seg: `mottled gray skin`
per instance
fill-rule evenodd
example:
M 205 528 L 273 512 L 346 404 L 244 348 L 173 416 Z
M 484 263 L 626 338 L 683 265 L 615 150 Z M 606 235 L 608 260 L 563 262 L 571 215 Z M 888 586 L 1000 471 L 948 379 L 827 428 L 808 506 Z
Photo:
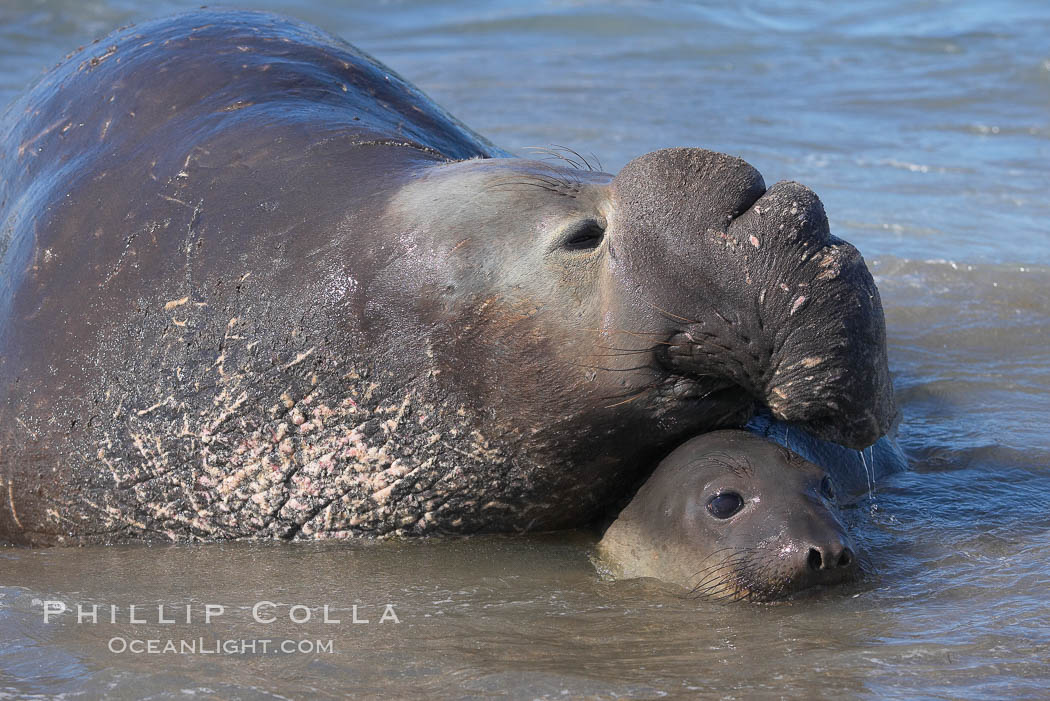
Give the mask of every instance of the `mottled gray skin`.
M 550 529 L 584 524 L 615 500 L 665 451 L 689 435 L 746 422 L 757 405 L 830 440 L 856 447 L 871 444 L 891 426 L 895 412 L 886 364 L 883 316 L 877 291 L 856 249 L 831 236 L 817 196 L 794 182 L 766 188 L 759 173 L 739 159 L 698 149 L 675 149 L 643 155 L 614 175 L 507 157 L 375 60 L 314 28 L 265 14 L 208 11 L 128 28 L 66 58 L 0 119 L 0 538 L 22 543 L 105 542 L 135 539 L 308 538 Z
M 690 439 L 664 459 L 607 530 L 597 548 L 612 573 L 620 578 L 651 577 L 687 588 L 699 598 L 723 601 L 768 601 L 782 598 L 816 585 L 831 585 L 854 579 L 859 571 L 855 548 L 841 519 L 839 507 L 865 489 L 868 482 L 851 471 L 827 470 L 776 443 L 747 431 L 718 431 Z M 720 496 L 731 501 L 739 497 L 739 509 L 727 517 L 720 517 L 712 501 Z M 900 468 L 890 460 L 879 468 L 880 475 Z

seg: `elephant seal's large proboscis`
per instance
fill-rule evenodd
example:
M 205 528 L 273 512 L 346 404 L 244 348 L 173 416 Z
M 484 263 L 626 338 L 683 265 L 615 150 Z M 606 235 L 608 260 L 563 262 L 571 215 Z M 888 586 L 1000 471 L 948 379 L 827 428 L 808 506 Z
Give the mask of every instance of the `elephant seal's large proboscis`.
M 886 364 L 883 316 L 876 287 L 855 248 L 831 236 L 816 195 L 793 182 L 765 188 L 761 176 L 742 160 L 698 149 L 672 149 L 641 156 L 615 176 L 509 157 L 438 108 L 395 74 L 347 44 L 310 27 L 265 14 L 206 11 L 122 30 L 67 59 L 10 108 L 0 124 L 0 214 L 3 287 L 0 293 L 0 538 L 31 543 L 267 537 L 292 538 L 556 528 L 584 523 L 612 501 L 669 447 L 696 433 L 744 423 L 760 403 L 778 417 L 842 444 L 864 447 L 885 432 L 895 414 Z

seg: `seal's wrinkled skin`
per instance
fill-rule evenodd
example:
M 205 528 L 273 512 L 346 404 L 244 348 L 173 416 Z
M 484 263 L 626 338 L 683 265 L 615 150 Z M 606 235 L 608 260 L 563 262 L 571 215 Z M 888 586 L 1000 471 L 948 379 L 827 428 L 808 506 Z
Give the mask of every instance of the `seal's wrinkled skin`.
M 137 539 L 294 538 L 540 529 L 580 525 L 606 506 L 669 448 L 694 433 L 745 423 L 757 405 L 829 440 L 857 448 L 875 441 L 894 421 L 879 295 L 856 249 L 830 235 L 820 203 L 810 191 L 792 182 L 766 188 L 759 173 L 739 159 L 698 149 L 672 149 L 641 156 L 614 175 L 510 157 L 456 121 L 390 70 L 345 43 L 310 27 L 266 14 L 206 11 L 123 30 L 66 58 L 0 119 L 0 395 L 0 538 L 33 544 Z
M 831 473 L 782 446 L 745 431 L 718 431 L 688 440 L 663 461 L 607 530 L 597 549 L 612 573 L 621 578 L 652 577 L 687 588 L 698 598 L 717 601 L 773 601 L 817 585 L 839 584 L 854 579 L 859 571 L 857 555 L 842 521 L 839 506 L 860 484 L 843 484 Z

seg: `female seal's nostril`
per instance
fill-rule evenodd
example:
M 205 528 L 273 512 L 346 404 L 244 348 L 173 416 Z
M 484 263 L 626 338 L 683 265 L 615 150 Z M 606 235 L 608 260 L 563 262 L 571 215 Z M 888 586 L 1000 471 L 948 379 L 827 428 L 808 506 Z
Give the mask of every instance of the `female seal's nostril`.
M 854 555 L 852 551 L 849 547 L 843 547 L 836 557 L 834 548 L 830 549 L 827 553 L 822 552 L 820 548 L 810 548 L 807 560 L 807 564 L 811 570 L 816 571 L 827 569 L 842 569 L 849 568 L 854 562 Z
M 837 565 L 840 568 L 846 568 L 853 564 L 854 558 L 853 554 L 849 547 L 845 547 L 839 557 Z
M 807 561 L 809 568 L 815 571 L 822 569 L 823 563 L 823 559 L 821 553 L 815 548 L 811 548 L 808 557 Z

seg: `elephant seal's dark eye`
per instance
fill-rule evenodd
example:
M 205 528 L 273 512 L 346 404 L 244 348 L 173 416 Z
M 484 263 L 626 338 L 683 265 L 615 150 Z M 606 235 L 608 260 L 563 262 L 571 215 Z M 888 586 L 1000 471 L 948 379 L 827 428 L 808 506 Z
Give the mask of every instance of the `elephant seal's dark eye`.
M 571 251 L 583 251 L 595 249 L 601 244 L 605 234 L 605 228 L 603 224 L 593 219 L 588 219 L 580 222 L 569 229 L 563 239 L 562 247 Z
M 821 482 L 820 489 L 822 494 L 827 500 L 835 500 L 835 493 L 834 486 L 829 476 L 825 476 Z
M 708 501 L 707 506 L 708 511 L 715 517 L 719 519 L 728 519 L 739 511 L 743 506 L 744 502 L 742 497 L 736 492 L 727 491 L 718 494 L 714 496 Z

